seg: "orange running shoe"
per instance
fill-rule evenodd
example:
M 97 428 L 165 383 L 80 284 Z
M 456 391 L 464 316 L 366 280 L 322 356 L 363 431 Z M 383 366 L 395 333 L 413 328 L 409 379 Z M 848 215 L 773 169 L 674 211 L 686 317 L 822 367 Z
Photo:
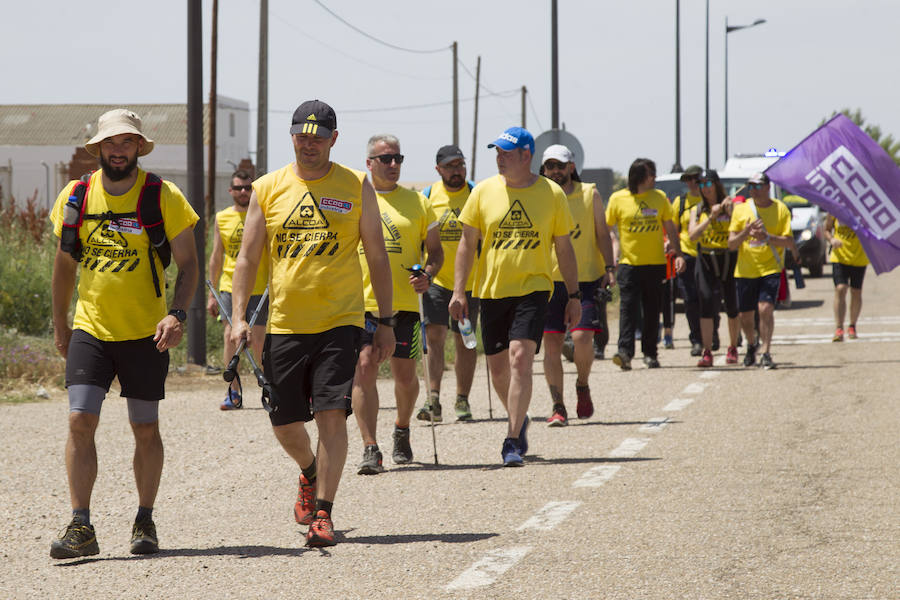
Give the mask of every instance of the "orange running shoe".
M 323 510 L 319 510 L 310 524 L 307 536 L 307 546 L 314 547 L 323 547 L 336 545 L 334 534 L 333 523 L 328 513 Z
M 850 325 L 848 328 L 848 338 L 851 339 L 857 339 L 857 334 L 856 330 L 855 325 Z
M 294 508 L 294 514 L 296 522 L 302 525 L 308 525 L 312 523 L 315 511 L 316 491 L 316 484 L 310 483 L 306 476 L 301 473 L 299 480 L 299 487 L 297 499 Z
M 844 338 L 844 331 L 842 328 L 838 327 L 835 331 L 832 341 L 835 342 L 842 342 Z

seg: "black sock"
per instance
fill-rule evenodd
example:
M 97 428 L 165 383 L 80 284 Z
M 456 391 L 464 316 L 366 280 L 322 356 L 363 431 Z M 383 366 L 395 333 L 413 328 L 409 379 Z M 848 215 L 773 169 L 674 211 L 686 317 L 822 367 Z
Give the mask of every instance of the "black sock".
M 317 462 L 314 458 L 314 461 L 306 468 L 301 468 L 302 473 L 310 483 L 314 482 L 316 480 L 317 472 Z
M 333 506 L 333 502 L 322 500 L 324 499 L 316 499 L 315 512 L 317 513 L 321 510 L 326 512 L 330 518 Z
M 139 506 L 135 522 L 143 522 L 147 520 L 152 520 L 153 507 L 147 507 Z
M 85 508 L 83 509 L 73 509 L 72 512 L 73 519 L 77 519 L 86 525 L 90 525 L 90 508 Z

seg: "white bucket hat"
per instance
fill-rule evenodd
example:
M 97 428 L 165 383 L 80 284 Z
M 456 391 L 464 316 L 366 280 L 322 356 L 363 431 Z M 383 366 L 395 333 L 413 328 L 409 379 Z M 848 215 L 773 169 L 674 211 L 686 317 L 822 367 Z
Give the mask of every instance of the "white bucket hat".
M 86 143 L 84 147 L 92 156 L 100 157 L 99 145 L 103 140 L 113 136 L 130 133 L 140 135 L 144 140 L 143 148 L 139 153 L 140 157 L 148 154 L 154 149 L 154 142 L 141 132 L 142 123 L 141 118 L 131 110 L 120 108 L 108 111 L 98 118 L 98 133 Z

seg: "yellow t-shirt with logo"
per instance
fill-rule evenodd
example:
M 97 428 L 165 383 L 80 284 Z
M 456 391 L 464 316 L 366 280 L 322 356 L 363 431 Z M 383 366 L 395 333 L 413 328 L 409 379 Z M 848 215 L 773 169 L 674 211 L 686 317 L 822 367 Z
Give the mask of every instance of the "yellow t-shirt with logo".
M 471 193 L 467 183 L 459 191 L 451 192 L 446 189 L 441 180 L 432 185 L 428 199 L 435 214 L 440 228 L 440 235 L 444 258 L 443 265 L 434 279 L 434 283 L 447 289 L 453 290 L 455 279 L 455 259 L 462 233 L 463 225 L 459 220 L 459 215 Z M 466 286 L 466 291 L 471 291 L 473 286 L 475 273 L 473 269 L 470 273 Z
M 729 231 L 731 217 L 724 209 L 703 231 L 699 240 L 698 239 L 703 251 L 727 249 L 728 245 Z M 699 225 L 710 219 L 710 214 L 707 210 L 698 214 L 696 218 Z M 694 249 L 696 254 L 696 242 L 694 242 Z M 692 210 L 699 211 L 699 206 Z
M 134 216 L 100 219 L 85 219 L 79 229 L 79 235 L 83 248 L 73 329 L 79 329 L 103 341 L 123 341 L 141 339 L 155 335 L 157 323 L 167 314 L 165 293 L 157 298 L 149 259 L 150 240 Z M 108 212 L 116 214 L 134 213 L 147 173 L 138 168 L 138 177 L 131 189 L 121 196 L 108 195 L 103 188 L 101 170 L 92 174 L 84 209 L 84 214 L 100 214 Z M 170 241 L 195 224 L 199 218 L 178 188 L 170 181 L 163 181 L 160 196 L 160 205 L 166 236 Z M 58 196 L 50 216 L 56 236 L 61 236 L 65 205 L 76 182 L 71 180 Z M 161 287 L 164 288 L 164 272 L 158 256 L 152 252 Z
M 680 230 L 679 237 L 681 250 L 685 255 L 697 256 L 696 242 L 690 240 L 689 228 L 690 216 L 691 210 L 701 202 L 702 198 L 698 195 L 693 195 L 689 193 L 684 196 L 680 196 L 675 199 L 672 204 L 673 208 L 673 221 Z M 680 209 L 684 202 L 684 210 Z
M 591 183 L 574 182 L 573 191 L 566 196 L 571 215 L 575 224 L 570 233 L 570 237 L 575 253 L 578 269 L 578 282 L 591 282 L 600 278 L 604 272 L 605 262 L 596 244 L 596 231 L 594 217 L 594 196 L 595 184 Z M 552 256 L 553 266 L 552 276 L 554 281 L 563 281 L 554 247 Z
M 364 327 L 362 275 L 356 254 L 360 239 L 359 226 L 362 209 L 362 184 L 366 174 L 336 163 L 332 164 L 326 175 L 316 180 L 303 180 L 295 172 L 293 162 L 254 181 L 253 187 L 265 220 L 269 255 L 270 303 L 267 332 L 275 334 L 302 334 L 319 333 L 341 326 Z
M 236 261 L 241 245 L 247 212 L 236 210 L 233 206 L 216 213 L 217 232 L 223 245 L 223 266 L 218 289 L 223 292 L 231 292 L 233 274 Z M 268 249 L 264 247 L 264 252 L 261 258 L 254 285 L 251 295 L 261 295 L 264 291 L 268 282 Z
M 555 182 L 539 176 L 535 183 L 526 188 L 510 188 L 501 175 L 495 175 L 476 185 L 460 215 L 460 221 L 479 230 L 482 237 L 482 251 L 476 262 L 476 283 L 473 293 L 475 297 L 491 299 L 523 296 L 536 291 L 549 291 L 553 289 L 552 270 L 552 253 L 554 238 L 567 235 L 574 226 L 565 193 Z
M 784 248 L 772 246 L 764 239 L 757 240 L 747 237 L 740 246 L 734 276 L 738 278 L 758 278 L 781 272 L 784 262 Z M 791 219 L 790 212 L 786 205 L 774 198 L 771 205 L 765 208 L 755 207 L 769 235 L 784 236 L 791 236 Z M 753 209 L 752 200 L 748 198 L 745 202 L 736 205 L 733 211 L 729 228 L 729 232 L 740 232 L 751 222 L 756 219 Z M 776 261 L 771 248 L 778 253 L 780 261 Z
M 429 228 L 436 225 L 437 220 L 429 202 L 421 193 L 398 185 L 393 191 L 376 193 L 385 245 L 390 264 L 393 284 L 393 311 L 407 311 L 418 312 L 418 297 L 409 282 L 410 272 L 406 269 L 420 263 L 424 267 L 421 250 Z M 366 311 L 377 312 L 378 308 L 362 244 L 358 244 L 359 262 L 362 270 Z
M 664 231 L 662 223 L 673 218 L 672 207 L 662 190 L 653 189 L 639 194 L 633 194 L 626 188 L 611 195 L 606 211 L 606 220 L 608 227 L 618 226 L 621 257 L 620 262 L 634 266 L 666 264 L 666 260 L 663 245 L 663 237 Z
M 833 233 L 834 238 L 841 240 L 842 244 L 840 247 L 832 247 L 829 257 L 829 261 L 833 263 L 839 263 L 851 266 L 867 266 L 869 262 L 861 243 L 854 230 L 848 226 L 841 223 L 835 218 Z

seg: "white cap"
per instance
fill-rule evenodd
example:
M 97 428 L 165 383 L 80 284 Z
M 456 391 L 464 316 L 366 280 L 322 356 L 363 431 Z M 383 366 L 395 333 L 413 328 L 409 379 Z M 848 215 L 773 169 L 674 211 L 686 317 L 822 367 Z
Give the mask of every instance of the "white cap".
M 553 159 L 563 163 L 568 163 L 574 161 L 574 154 L 566 146 L 559 144 L 554 144 L 547 147 L 542 156 L 542 164 L 548 160 Z

